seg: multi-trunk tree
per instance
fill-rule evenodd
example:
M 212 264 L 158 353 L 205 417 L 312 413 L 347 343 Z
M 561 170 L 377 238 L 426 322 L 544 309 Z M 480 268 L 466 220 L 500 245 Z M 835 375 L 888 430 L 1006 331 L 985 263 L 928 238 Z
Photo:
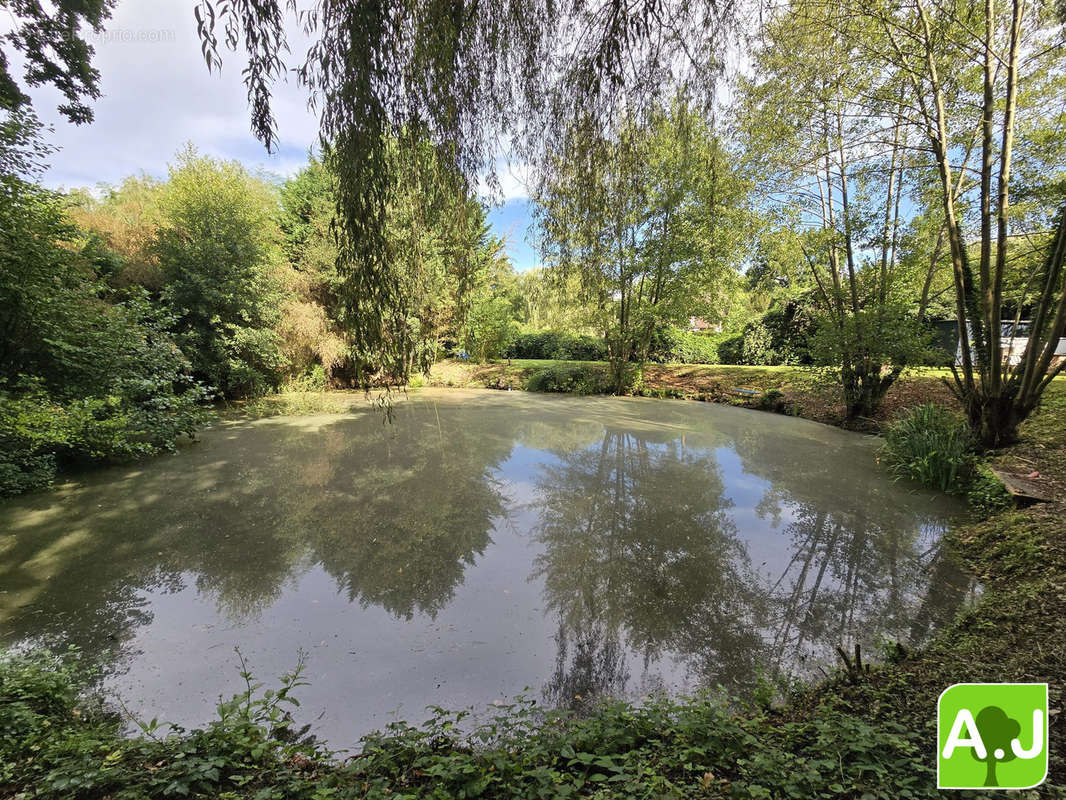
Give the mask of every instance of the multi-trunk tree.
M 884 0 L 842 3 L 827 19 L 826 32 L 850 44 L 853 69 L 890 76 L 899 90 L 900 119 L 912 133 L 911 142 L 925 169 L 933 172 L 943 216 L 941 244 L 950 256 L 959 342 L 958 359 L 951 384 L 981 442 L 992 448 L 1013 442 L 1019 424 L 1036 408 L 1046 387 L 1064 366 L 1052 366 L 1056 346 L 1066 332 L 1066 205 L 1063 195 L 1063 102 L 1066 97 L 1062 76 L 1066 58 L 1062 21 L 1052 3 L 986 0 L 982 3 Z M 1019 259 L 1011 244 L 1021 237 L 1039 239 L 1044 248 L 1043 259 Z M 1021 335 L 1023 321 L 1027 343 L 1019 359 L 1010 358 L 1011 339 Z
M 657 111 L 642 123 L 627 119 L 610 137 L 591 134 L 588 128 L 576 129 L 567 150 L 556 162 L 538 199 L 543 247 L 554 270 L 563 277 L 577 275 L 585 300 L 598 311 L 598 324 L 606 338 L 613 389 L 620 394 L 628 388 L 647 359 L 653 333 L 665 326 L 683 321 L 699 309 L 709 317 L 714 310 L 706 308 L 717 287 L 738 262 L 744 186 L 728 165 L 728 156 L 702 116 L 679 102 L 670 109 Z
M 777 262 L 794 262 L 793 270 L 815 304 L 821 322 L 812 347 L 816 360 L 833 368 L 841 381 L 848 420 L 872 416 L 903 370 L 921 356 L 922 340 L 916 317 L 907 306 L 900 269 L 901 209 L 912 169 L 900 92 L 885 75 L 852 69 L 850 44 L 845 37 L 824 36 L 833 21 L 833 10 L 820 3 L 800 3 L 767 23 L 762 46 L 757 50 L 752 78 L 746 82 L 739 107 L 748 166 L 759 188 L 756 201 L 767 223 L 759 244 L 764 258 Z
M 1062 365 L 1053 365 L 1055 349 L 1066 330 L 1066 226 L 1063 191 L 1064 64 L 1063 27 L 1051 3 L 894 0 L 827 2 L 800 0 L 769 19 L 749 101 L 749 118 L 757 119 L 755 147 L 771 154 L 769 175 L 821 234 L 819 253 L 805 250 L 827 316 L 837 326 L 842 375 L 851 413 L 861 413 L 896 376 L 900 354 L 891 352 L 901 338 L 883 325 L 899 297 L 900 280 L 911 285 L 906 317 L 923 318 L 937 298 L 940 266 L 949 265 L 959 344 L 952 385 L 979 439 L 988 447 L 1009 443 Z M 1028 338 L 1022 356 L 1011 358 L 1013 336 Z M 866 358 L 867 341 L 882 347 L 881 357 Z M 900 253 L 903 242 L 922 251 Z M 923 260 L 927 266 L 916 282 L 914 274 Z

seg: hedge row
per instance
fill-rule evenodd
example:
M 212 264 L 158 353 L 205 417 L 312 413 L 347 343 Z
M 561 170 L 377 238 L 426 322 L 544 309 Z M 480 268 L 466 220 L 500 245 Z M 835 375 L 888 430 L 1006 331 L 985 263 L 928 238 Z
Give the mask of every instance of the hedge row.
M 556 331 L 543 331 L 539 332 L 522 333 L 516 336 L 506 351 L 506 358 L 526 359 L 593 361 L 602 361 L 607 359 L 607 350 L 605 342 L 601 339 L 587 335 L 577 335 Z
M 576 335 L 554 331 L 520 333 L 510 345 L 506 353 L 506 358 L 579 361 L 603 361 L 607 359 L 607 348 L 603 339 L 587 335 Z M 722 362 L 719 355 L 719 344 L 730 338 L 730 334 L 700 334 L 674 329 L 664 329 L 655 335 L 648 354 L 651 361 L 665 363 L 717 364 Z

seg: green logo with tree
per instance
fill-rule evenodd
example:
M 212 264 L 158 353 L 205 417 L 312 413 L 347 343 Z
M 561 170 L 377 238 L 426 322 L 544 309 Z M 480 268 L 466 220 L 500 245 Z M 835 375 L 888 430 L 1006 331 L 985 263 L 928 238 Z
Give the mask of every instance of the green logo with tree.
M 1019 789 L 1037 786 L 1045 780 L 1048 766 L 1048 744 L 1047 739 L 1048 707 L 1047 684 L 955 684 L 941 694 L 938 705 L 938 787 L 948 789 L 983 788 Z

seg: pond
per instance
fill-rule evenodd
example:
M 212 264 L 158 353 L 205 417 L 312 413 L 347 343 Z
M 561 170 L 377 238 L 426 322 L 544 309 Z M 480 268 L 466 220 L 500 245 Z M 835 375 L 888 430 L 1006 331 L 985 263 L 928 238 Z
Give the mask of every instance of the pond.
M 298 717 L 335 748 L 353 747 L 361 735 L 398 718 L 421 723 L 429 705 L 484 708 L 522 693 L 546 705 L 573 707 L 601 695 L 638 699 L 654 692 L 685 693 L 719 686 L 743 694 L 763 676 L 810 677 L 835 660 L 834 648 L 859 643 L 872 654 L 884 638 L 916 643 L 953 618 L 974 589 L 939 545 L 948 520 L 962 509 L 949 498 L 890 480 L 875 462 L 877 440 L 793 418 L 709 404 L 627 398 L 585 398 L 495 391 L 421 390 L 398 402 L 391 425 L 370 406 L 354 413 L 222 423 L 173 456 L 93 472 L 60 487 L 0 504 L 0 644 L 75 644 L 105 667 L 105 684 L 133 714 L 191 726 L 207 722 L 219 697 L 239 692 L 238 649 L 258 678 L 270 682 L 304 658 L 309 685 L 301 690 Z

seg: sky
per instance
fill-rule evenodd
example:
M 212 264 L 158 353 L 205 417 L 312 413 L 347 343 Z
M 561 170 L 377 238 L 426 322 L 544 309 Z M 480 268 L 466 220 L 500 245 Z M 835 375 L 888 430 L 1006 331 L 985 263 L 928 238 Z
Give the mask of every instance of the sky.
M 500 205 L 491 209 L 488 218 L 495 234 L 507 243 L 507 251 L 516 270 L 523 271 L 541 264 L 537 252 L 531 243 L 533 239 L 531 202 L 528 197 L 513 197 Z
M 305 92 L 292 81 L 275 85 L 273 101 L 279 129 L 279 147 L 270 155 L 250 132 L 249 114 L 238 54 L 224 52 L 222 73 L 209 74 L 202 57 L 193 14 L 194 0 L 120 0 L 103 34 L 89 36 L 96 51 L 94 63 L 101 74 L 101 98 L 94 103 L 95 122 L 82 126 L 71 125 L 55 110 L 61 96 L 49 86 L 30 91 L 40 119 L 55 129 L 48 140 L 59 148 L 42 180 L 52 188 L 92 187 L 102 183 L 117 183 L 127 176 L 143 172 L 163 178 L 175 153 L 190 141 L 202 153 L 218 158 L 239 160 L 249 168 L 287 177 L 299 169 L 317 138 L 317 118 L 307 107 Z M 521 179 L 502 161 L 497 164 L 503 203 L 491 209 L 489 220 L 497 236 L 504 238 L 516 269 L 524 270 L 537 265 L 539 259 L 529 242 L 531 217 L 528 193 Z M 301 59 L 308 42 L 291 20 L 287 32 L 295 60 Z M 8 29 L 11 21 L 0 18 L 0 33 Z

